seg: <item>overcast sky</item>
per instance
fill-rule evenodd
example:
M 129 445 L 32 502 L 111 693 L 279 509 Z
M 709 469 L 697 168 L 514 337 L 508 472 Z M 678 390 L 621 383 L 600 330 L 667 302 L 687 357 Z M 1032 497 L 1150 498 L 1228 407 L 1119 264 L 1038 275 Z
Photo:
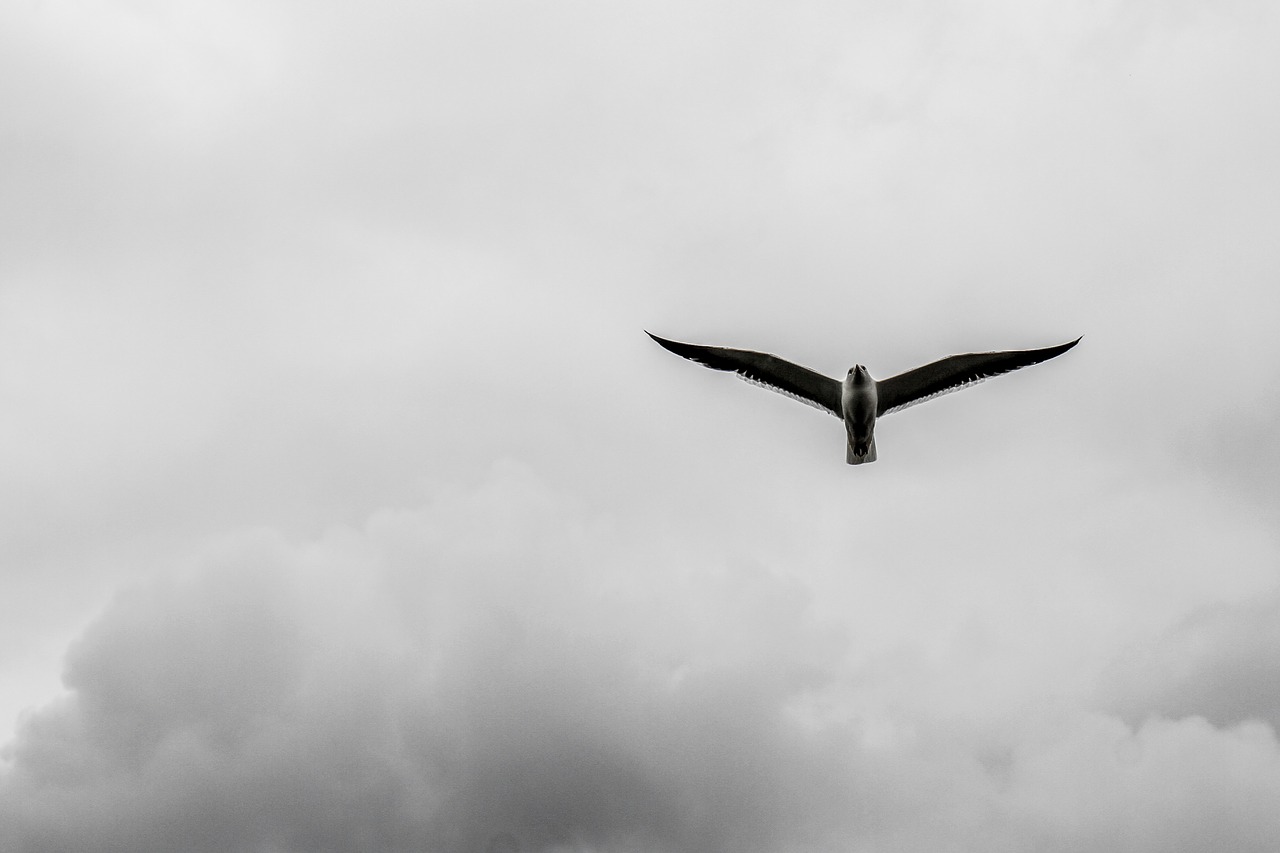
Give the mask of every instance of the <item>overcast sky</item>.
M 0 736 L 0 849 L 22 853 L 340 853 L 843 853 L 1275 850 L 1280 834 L 1280 441 L 1280 7 L 1266 0 L 863 2 L 260 2 L 184 0 L 28 0 L 0 6 Z M 952 353 L 1084 341 L 1066 356 L 887 418 L 877 428 L 878 463 L 848 467 L 838 421 L 661 351 L 641 330 L 681 340 L 770 351 L 836 377 L 858 362 L 881 378 Z

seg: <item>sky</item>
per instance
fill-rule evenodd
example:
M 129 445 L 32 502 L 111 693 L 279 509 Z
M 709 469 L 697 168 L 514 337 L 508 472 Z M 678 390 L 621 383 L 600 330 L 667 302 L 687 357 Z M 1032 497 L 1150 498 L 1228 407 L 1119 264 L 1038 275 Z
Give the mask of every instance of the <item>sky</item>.
M 21 853 L 339 853 L 796 853 L 1273 851 L 1280 836 L 1280 441 L 1280 109 L 1280 8 L 1261 0 L 860 2 L 313 2 L 25 0 L 0 7 L 0 849 Z M 643 330 L 679 340 L 768 351 L 836 377 L 858 362 L 879 379 L 956 352 L 1042 347 L 1085 336 L 1068 355 L 884 419 L 875 465 L 846 466 L 842 426 L 832 418 L 670 355 Z

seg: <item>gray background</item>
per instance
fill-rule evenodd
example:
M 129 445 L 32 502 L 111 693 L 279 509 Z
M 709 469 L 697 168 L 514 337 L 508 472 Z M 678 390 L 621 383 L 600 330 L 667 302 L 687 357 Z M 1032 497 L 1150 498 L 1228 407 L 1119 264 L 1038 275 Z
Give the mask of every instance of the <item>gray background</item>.
M 802 853 L 821 851 L 1273 850 L 1280 835 L 1280 598 L 1276 595 L 1280 288 L 1280 12 L 1269 2 L 365 2 L 84 2 L 8 2 L 0 12 L 0 707 L 0 847 L 7 851 L 526 851 Z M 681 340 L 767 350 L 837 377 L 856 361 L 880 378 L 954 352 L 1084 342 L 1067 356 L 885 419 L 875 465 L 848 468 L 837 421 L 662 352 L 641 329 Z

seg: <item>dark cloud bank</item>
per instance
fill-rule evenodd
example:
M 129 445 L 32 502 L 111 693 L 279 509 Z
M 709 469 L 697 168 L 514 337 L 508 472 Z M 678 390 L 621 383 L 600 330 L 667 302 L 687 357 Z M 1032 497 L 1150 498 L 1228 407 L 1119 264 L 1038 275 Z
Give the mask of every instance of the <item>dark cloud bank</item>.
M 363 531 L 340 531 L 308 546 L 292 547 L 267 534 L 242 537 L 175 579 L 123 593 L 70 651 L 65 670 L 66 698 L 28 718 L 13 743 L 0 806 L 5 850 L 333 850 L 686 850 L 770 849 L 809 823 L 826 827 L 860 783 L 844 773 L 844 738 L 788 725 L 782 711 L 791 694 L 821 680 L 839 646 L 806 623 L 803 593 L 765 572 L 685 579 L 686 594 L 725 598 L 727 605 L 703 617 L 694 601 L 656 598 L 623 575 L 658 570 L 639 564 L 598 565 L 590 535 L 523 482 L 506 483 L 443 510 L 381 514 Z
M 1035 710 L 1011 719 L 957 720 L 945 708 L 917 706 L 907 694 L 887 700 L 911 658 L 854 666 L 845 633 L 817 619 L 805 588 L 762 566 L 689 566 L 650 547 L 618 547 L 627 537 L 553 494 L 522 469 L 510 466 L 473 492 L 445 496 L 420 511 L 380 511 L 361 530 L 339 529 L 300 545 L 266 532 L 234 536 L 173 577 L 125 591 L 68 652 L 64 698 L 27 716 L 10 746 L 0 786 L 0 848 L 21 853 L 84 851 L 563 851 L 1130 850 L 1267 849 L 1279 832 L 1280 758 L 1271 727 L 1254 721 L 1220 729 L 1196 716 L 1131 723 L 1081 707 Z

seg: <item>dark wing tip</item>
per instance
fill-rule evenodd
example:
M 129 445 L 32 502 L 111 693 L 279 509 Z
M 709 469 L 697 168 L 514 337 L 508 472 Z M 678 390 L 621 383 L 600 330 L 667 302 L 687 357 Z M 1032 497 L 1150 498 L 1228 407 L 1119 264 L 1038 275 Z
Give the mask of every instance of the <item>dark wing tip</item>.
M 645 330 L 647 335 L 666 350 L 685 358 L 697 361 L 701 360 L 698 356 L 705 356 L 708 350 L 715 349 L 691 344 L 681 343 L 663 338 Z
M 1019 364 L 1009 369 L 1016 369 L 1020 367 L 1043 362 L 1056 357 L 1072 349 L 1082 340 L 1083 335 L 1073 340 L 1060 344 L 1036 349 L 1009 351 L 1005 353 L 991 353 L 990 355 L 1026 356 L 1035 359 L 1024 364 Z
M 1083 334 L 1074 340 L 1064 343 L 1054 347 L 1046 348 L 1052 353 L 1049 357 L 1055 357 L 1070 350 L 1078 344 L 1083 339 Z
M 1012 356 L 1016 361 L 996 371 L 995 375 L 1046 361 L 1059 356 L 1074 348 L 1082 340 L 1083 335 L 1073 340 L 1052 346 L 1029 350 L 1010 351 L 1006 353 L 991 353 L 992 356 Z

